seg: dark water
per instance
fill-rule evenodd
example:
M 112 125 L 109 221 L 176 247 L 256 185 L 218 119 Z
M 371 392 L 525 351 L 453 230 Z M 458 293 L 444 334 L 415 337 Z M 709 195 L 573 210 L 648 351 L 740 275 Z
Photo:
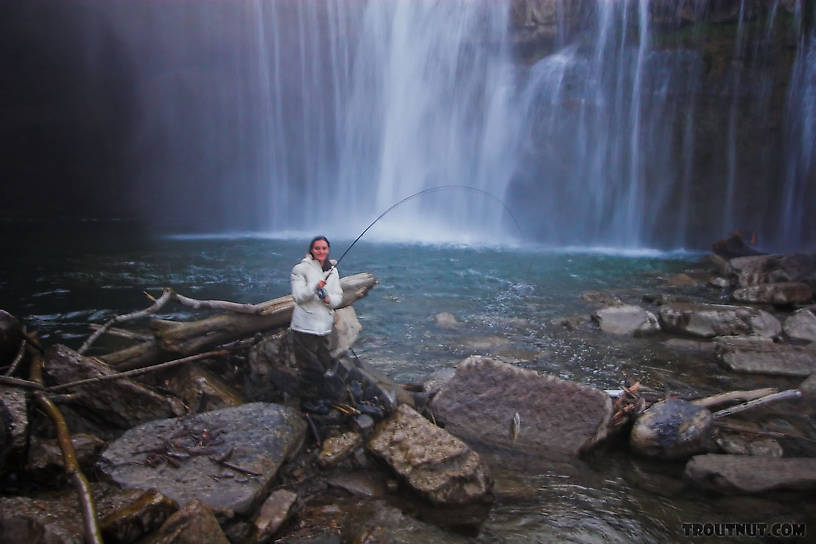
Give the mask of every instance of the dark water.
M 588 324 L 571 331 L 558 323 L 564 316 L 587 315 L 594 307 L 580 298 L 585 291 L 605 291 L 642 306 L 642 295 L 667 291 L 663 279 L 697 266 L 698 255 L 649 253 L 617 255 L 610 252 L 550 250 L 534 247 L 502 248 L 407 245 L 359 242 L 340 265 L 342 275 L 365 271 L 375 273 L 380 284 L 354 306 L 364 328 L 355 350 L 365 360 L 401 382 L 418 381 L 437 368 L 452 366 L 472 353 L 493 354 L 523 366 L 608 389 L 618 387 L 624 372 L 650 386 L 689 397 L 735 389 L 765 386 L 792 387 L 795 380 L 732 376 L 720 368 L 711 355 L 671 351 L 661 343 L 665 338 L 621 339 L 602 334 Z M 22 318 L 48 344 L 62 342 L 76 348 L 88 334 L 88 324 L 149 306 L 143 290 L 156 295 L 167 285 L 190 297 L 253 303 L 288 294 L 288 271 L 303 256 L 306 240 L 284 240 L 259 237 L 150 238 L 126 229 L 92 224 L 83 232 L 52 237 L 48 243 L 37 237 L 4 238 L 4 258 L 0 267 L 0 307 Z M 703 495 L 682 483 L 682 464 L 657 463 L 631 458 L 619 444 L 571 465 L 528 460 L 491 459 L 500 484 L 524 490 L 519 498 L 499 497 L 476 540 L 483 542 L 684 542 L 682 523 L 709 521 L 816 521 L 815 503 L 787 498 L 722 498 Z M 790 420 L 785 413 L 771 410 L 763 417 L 816 437 L 806 418 Z M 452 312 L 462 325 L 452 331 L 438 328 L 431 317 L 438 312 Z M 186 308 L 173 306 L 161 316 L 168 319 L 189 319 L 195 315 Z M 720 293 L 701 287 L 684 290 L 686 297 L 716 299 Z M 348 242 L 335 239 L 332 254 L 337 258 Z

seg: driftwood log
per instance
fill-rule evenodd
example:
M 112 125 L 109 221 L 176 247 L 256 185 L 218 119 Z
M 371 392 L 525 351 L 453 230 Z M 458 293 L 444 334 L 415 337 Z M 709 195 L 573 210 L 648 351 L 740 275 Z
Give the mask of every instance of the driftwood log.
M 288 325 L 295 304 L 290 294 L 282 297 L 255 305 L 260 308 L 260 313 L 226 313 L 191 322 L 177 322 L 155 319 L 151 321 L 150 326 L 154 336 L 151 340 L 100 357 L 105 362 L 120 371 L 132 369 L 180 356 L 193 355 L 212 347 L 220 345 L 260 332 L 282 327 Z M 377 284 L 376 278 L 370 273 L 361 273 L 341 278 L 341 284 L 344 294 L 340 307 L 345 307 L 366 296 L 369 290 Z

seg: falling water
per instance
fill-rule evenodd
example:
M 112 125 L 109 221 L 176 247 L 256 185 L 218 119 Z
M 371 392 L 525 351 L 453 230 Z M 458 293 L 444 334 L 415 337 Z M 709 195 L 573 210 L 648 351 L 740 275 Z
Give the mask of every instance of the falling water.
M 791 70 L 773 47 L 791 18 L 802 21 L 806 3 L 797 0 L 798 14 L 790 15 L 790 2 L 771 2 L 691 0 L 669 4 L 645 0 L 554 2 L 554 39 L 535 56 L 516 55 L 509 1 L 427 0 L 408 1 L 324 0 L 219 2 L 215 1 L 145 3 L 128 10 L 119 3 L 90 3 L 104 16 L 107 35 L 99 31 L 97 49 L 114 40 L 137 103 L 126 134 L 131 181 L 153 218 L 182 216 L 200 228 L 355 234 L 381 211 L 404 196 L 433 185 L 470 185 L 506 201 L 521 220 L 523 234 L 551 246 L 702 247 L 733 229 L 745 227 L 759 231 L 768 245 L 799 247 L 816 244 L 816 230 L 803 205 L 814 189 L 814 31 L 799 28 Z M 373 236 L 417 240 L 497 241 L 519 236 L 502 205 L 480 193 L 452 190 L 409 202 L 375 229 Z M 724 5 L 734 5 L 738 16 L 707 25 Z

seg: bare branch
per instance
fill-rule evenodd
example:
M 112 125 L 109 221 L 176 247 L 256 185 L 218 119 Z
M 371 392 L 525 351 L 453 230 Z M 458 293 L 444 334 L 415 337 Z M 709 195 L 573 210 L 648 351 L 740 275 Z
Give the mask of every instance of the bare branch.
M 153 305 L 143 310 L 127 314 L 114 317 L 93 333 L 78 350 L 78 354 L 83 354 L 94 342 L 114 324 L 145 317 L 155 313 L 171 300 L 173 293 L 171 289 L 165 288 L 161 296 L 157 299 Z
M 0 384 L 31 389 L 43 389 L 42 385 L 38 383 L 22 379 L 12 377 L 8 376 L 0 376 Z
M 138 333 L 124 329 L 111 327 L 104 332 L 107 334 L 133 340 L 144 341 L 148 341 L 153 339 L 152 335 Z M 89 325 L 91 329 L 98 330 L 104 326 L 100 324 L 93 323 Z
M 66 473 L 73 482 L 79 496 L 80 507 L 83 518 L 86 542 L 90 544 L 103 544 L 103 541 L 97 518 L 96 509 L 92 496 L 90 486 L 79 465 L 71 440 L 71 436 L 64 418 L 60 411 L 52 401 L 41 391 L 36 391 L 33 395 L 35 400 L 48 415 L 56 427 L 57 436 L 62 452 Z M 31 359 L 31 369 L 30 373 L 31 381 L 38 384 L 42 385 L 42 369 L 43 363 L 41 355 L 33 348 L 28 349 Z
M 709 408 L 730 402 L 741 402 L 754 400 L 772 394 L 777 393 L 779 389 L 773 388 L 763 388 L 759 389 L 746 391 L 733 391 L 719 394 L 691 401 L 694 404 L 701 407 Z
M 124 372 L 80 380 L 73 382 L 52 386 L 46 389 L 50 392 L 57 391 L 81 385 L 107 381 L 133 376 L 171 367 L 205 358 L 221 356 L 229 354 L 227 350 L 218 350 L 179 359 L 147 367 L 131 370 Z
M 261 313 L 265 309 L 261 306 L 250 304 L 244 304 L 218 300 L 197 300 L 175 293 L 174 299 L 181 304 L 196 309 L 214 309 L 246 314 L 252 314 L 256 315 Z
M 803 394 L 797 389 L 793 389 L 772 394 L 741 404 L 715 412 L 712 414 L 715 419 L 728 416 L 765 404 L 776 401 L 800 398 Z

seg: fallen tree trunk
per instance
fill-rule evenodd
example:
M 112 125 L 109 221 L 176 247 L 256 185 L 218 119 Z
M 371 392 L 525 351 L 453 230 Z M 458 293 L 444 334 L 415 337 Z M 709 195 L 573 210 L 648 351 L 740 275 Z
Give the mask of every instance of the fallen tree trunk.
M 175 322 L 163 320 L 154 320 L 149 323 L 155 339 L 99 357 L 118 370 L 128 370 L 181 355 L 193 355 L 209 348 L 261 332 L 285 326 L 290 322 L 294 303 L 291 295 L 282 297 L 255 305 L 263 310 L 258 314 L 245 314 L 227 313 L 192 322 Z M 341 278 L 341 285 L 344 295 L 340 308 L 350 305 L 367 295 L 368 291 L 377 284 L 376 278 L 370 273 L 361 273 Z

